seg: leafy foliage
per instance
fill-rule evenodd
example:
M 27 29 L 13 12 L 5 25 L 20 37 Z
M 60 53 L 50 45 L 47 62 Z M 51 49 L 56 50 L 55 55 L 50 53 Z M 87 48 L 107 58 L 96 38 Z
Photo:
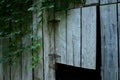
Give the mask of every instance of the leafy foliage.
M 32 0 L 11 0 L 0 0 L 0 38 L 6 39 L 9 40 L 9 47 L 8 45 L 9 51 L 6 52 L 0 60 L 0 63 L 9 62 L 10 64 L 14 64 L 17 60 L 18 59 L 22 56 L 22 53 L 26 51 L 31 50 L 33 51 L 33 55 L 31 59 L 32 59 L 32 63 L 31 64 L 33 69 L 38 63 L 39 65 L 39 57 L 37 55 L 38 51 L 39 52 L 41 45 L 41 38 L 37 37 L 38 29 L 42 20 L 42 10 L 49 9 L 49 8 L 53 8 L 57 11 L 65 10 L 69 8 L 68 7 L 69 3 L 80 3 L 82 4 L 86 1 L 84 0 L 63 0 L 45 1 L 43 2 L 37 1 L 33 4 Z M 38 21 L 37 26 L 38 27 L 34 28 L 31 26 L 30 26 L 32 22 L 32 15 L 34 10 L 37 10 L 38 14 Z M 20 45 L 23 43 L 21 43 L 24 38 L 27 38 L 25 37 L 29 37 L 30 41 L 31 39 L 31 44 L 27 44 L 26 46 Z M 64 6 L 58 6 L 59 3 L 60 5 L 64 4 Z M 42 6 L 39 6 L 40 3 L 42 3 Z
M 33 34 L 33 27 L 30 26 L 32 22 L 32 12 L 30 8 L 31 7 L 33 7 L 33 3 L 32 0 L 11 0 L 13 1 L 9 0 L 1 0 L 0 3 L 0 12 L 1 10 L 0 15 L 0 38 L 4 39 L 8 39 L 9 40 L 9 44 L 8 45 L 9 51 L 5 53 L 1 59 L 0 58 L 0 62 L 9 62 L 10 64 L 14 64 L 17 60 L 18 59 L 23 55 L 21 54 L 25 51 L 32 50 L 38 49 L 36 48 L 40 47 L 39 39 L 35 39 L 33 40 L 31 39 L 35 38 L 35 34 Z M 32 44 L 30 44 L 26 46 L 23 46 L 26 44 L 20 45 L 22 44 L 22 40 L 27 36 L 32 40 Z

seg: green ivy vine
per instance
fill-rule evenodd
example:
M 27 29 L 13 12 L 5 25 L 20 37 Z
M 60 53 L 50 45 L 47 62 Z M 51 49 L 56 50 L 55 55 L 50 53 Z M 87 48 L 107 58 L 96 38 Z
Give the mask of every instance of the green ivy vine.
M 83 0 L 62 0 L 46 1 L 42 1 L 42 2 L 38 0 L 38 1 L 33 2 L 32 0 L 11 0 L 0 0 L 0 39 L 7 39 L 9 42 L 8 46 L 9 50 L 9 51 L 4 54 L 0 59 L 0 63 L 5 63 L 7 62 L 11 64 L 11 65 L 15 63 L 16 63 L 17 59 L 19 59 L 25 51 L 29 51 L 29 50 L 33 51 L 32 61 L 31 64 L 32 68 L 34 68 L 40 63 L 39 60 L 39 56 L 38 58 L 37 54 L 40 50 L 41 44 L 41 38 L 38 37 L 37 34 L 39 28 L 42 21 L 42 11 L 46 9 L 53 8 L 55 9 L 55 11 L 67 10 L 69 5 L 69 3 L 79 3 L 83 4 L 87 1 Z M 33 21 L 32 20 L 33 13 L 36 9 L 38 13 L 38 20 L 36 28 L 34 29 L 35 28 L 31 26 Z M 21 45 L 22 39 L 24 39 L 26 36 L 30 38 L 28 39 L 31 40 L 30 44 L 28 44 L 25 46 Z M 58 6 L 59 2 L 61 5 L 64 4 L 65 4 L 64 6 Z M 38 5 L 41 4 L 41 6 Z

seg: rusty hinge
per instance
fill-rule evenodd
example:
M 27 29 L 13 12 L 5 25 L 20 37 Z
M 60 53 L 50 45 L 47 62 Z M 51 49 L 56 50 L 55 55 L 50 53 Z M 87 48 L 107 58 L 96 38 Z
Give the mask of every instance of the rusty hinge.
M 49 68 L 55 69 L 55 63 L 58 57 L 59 59 L 60 55 L 54 54 L 50 54 L 48 55 L 49 57 Z
M 55 60 L 61 56 L 57 54 L 49 54 L 49 57 L 53 59 L 52 60 L 54 59 Z

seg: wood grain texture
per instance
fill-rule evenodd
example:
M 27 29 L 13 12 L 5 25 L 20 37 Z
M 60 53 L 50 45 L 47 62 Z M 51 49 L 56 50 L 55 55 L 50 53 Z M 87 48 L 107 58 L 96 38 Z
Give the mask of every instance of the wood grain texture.
M 46 11 L 46 9 L 43 13 L 43 33 L 44 37 L 43 35 L 44 41 L 44 77 L 45 79 L 43 80 L 55 80 L 55 70 L 53 69 L 55 61 L 55 60 L 50 57 L 49 54 L 54 54 L 54 27 L 52 19 L 53 21 L 53 14 L 52 16 L 53 12 L 50 10 L 51 11 Z
M 102 80 L 118 80 L 118 46 L 117 31 L 117 18 L 116 14 L 117 16 L 116 9 L 116 4 L 111 4 L 113 5 L 109 5 L 101 6 L 100 9 L 100 14 L 101 24 L 100 22 L 101 26 L 101 46 L 102 52 L 101 50 L 102 54 L 101 52 L 102 56 L 102 73 L 101 71 L 102 76 Z
M 7 63 L 3 65 L 3 69 L 4 67 L 3 72 L 4 76 L 4 80 L 10 80 L 10 78 L 11 74 L 10 76 L 11 72 L 10 74 L 11 70 L 9 69 L 11 69 L 8 63 Z
M 37 65 L 34 70 L 34 80 L 44 80 L 43 77 L 43 56 L 44 58 L 43 51 L 43 41 L 42 36 L 43 38 L 42 34 L 43 36 L 42 31 L 43 26 L 41 21 L 41 23 L 39 22 L 43 19 L 39 17 L 41 15 L 42 17 L 42 11 L 40 12 L 39 10 L 37 11 L 38 13 L 35 12 L 34 16 L 33 20 L 34 18 L 33 23 L 34 23 L 33 26 L 35 28 L 39 27 L 38 30 L 39 31 L 33 31 L 38 35 L 36 36 L 40 38 L 40 42 L 41 46 L 39 48 L 38 53 L 36 53 L 39 58 L 40 64 Z M 42 6 L 41 5 L 41 3 L 39 3 L 38 7 Z M 39 19 L 38 20 L 38 18 L 39 18 Z
M 47 17 L 48 15 L 46 10 L 44 11 L 43 12 L 43 33 L 44 37 L 43 35 L 44 43 L 44 50 L 43 48 L 44 52 L 44 80 L 47 80 L 49 77 L 48 78 L 49 74 L 49 63 L 48 60 L 49 62 L 49 58 L 48 54 L 50 53 L 49 50 L 49 38 L 47 26 L 48 26 L 47 23 L 48 23 L 47 19 L 48 21 Z
M 96 69 L 96 18 L 97 20 L 96 16 L 97 18 L 96 13 L 96 6 L 92 6 L 94 7 L 88 7 L 82 8 L 82 67 L 92 69 Z
M 3 68 L 4 80 L 10 80 L 10 76 L 12 76 L 10 74 L 11 70 L 11 66 L 10 68 L 9 63 L 4 63 L 3 66 Z M 4 43 L 3 41 L 2 46 L 3 54 L 6 55 L 9 51 L 8 44 L 9 46 L 9 39 L 7 38 L 5 38 L 3 39 Z
M 0 80 L 3 80 L 3 65 L 4 64 L 0 63 Z M 0 38 L 0 59 L 1 59 L 3 54 L 2 53 L 3 49 L 2 51 L 2 38 Z
M 118 34 L 119 46 L 119 50 L 120 48 L 120 2 L 118 5 Z M 119 61 L 118 66 L 119 72 L 118 70 L 119 74 L 118 80 L 120 80 L 120 49 L 119 51 L 119 55 L 118 53 L 119 57 Z M 120 1 L 120 0 L 119 0 L 119 1 Z
M 16 63 L 15 64 L 11 66 L 11 74 L 10 72 L 11 76 L 11 80 L 22 80 L 22 74 L 21 76 L 22 72 L 21 67 L 22 69 L 21 64 L 21 58 L 20 58 L 16 60 L 18 62 Z
M 58 57 L 57 59 L 57 63 L 67 64 L 66 63 L 66 13 L 64 10 L 63 12 L 59 12 L 55 13 L 56 19 L 56 20 L 60 20 L 60 21 L 56 23 L 55 30 L 55 53 L 61 57 Z
M 22 59 L 21 57 L 22 61 L 21 60 L 22 66 L 21 65 L 22 70 L 22 80 L 32 80 L 33 78 L 33 73 L 31 69 L 32 69 L 32 64 L 31 66 L 32 60 L 32 51 L 33 50 L 29 49 L 22 52 Z M 22 47 L 26 47 L 25 48 L 28 46 L 31 46 L 32 42 L 31 36 L 29 35 L 24 35 L 26 36 L 22 37 Z M 35 13 L 33 11 L 33 27 L 32 24 L 29 26 L 30 29 L 34 27 L 36 19 L 37 18 Z M 29 25 L 26 25 L 27 27 L 24 27 L 27 29 L 28 26 Z M 33 32 L 34 34 L 34 31 Z
M 85 6 L 86 5 L 97 4 L 99 3 L 99 0 L 86 0 Z
M 104 4 L 113 3 L 117 2 L 117 0 L 100 0 L 100 4 Z
M 68 10 L 67 15 L 67 64 L 70 65 L 80 66 L 80 26 L 81 28 L 80 23 L 80 8 L 76 9 L 74 9 Z
M 25 50 L 22 54 L 22 80 L 32 80 L 32 70 L 30 70 L 31 60 L 32 55 L 32 51 L 28 50 L 26 52 Z M 30 36 L 26 35 L 22 40 L 22 46 L 25 47 L 31 44 L 31 40 Z
M 18 57 L 15 55 L 12 56 L 12 60 L 13 60 L 13 62 L 16 61 L 15 63 L 13 63 L 13 65 L 11 65 L 11 80 L 22 80 L 22 67 L 21 66 L 22 66 L 22 60 L 21 60 L 21 56 Z M 21 42 L 22 41 L 20 36 L 17 36 L 12 38 L 10 38 L 10 45 L 12 42 L 16 42 L 16 45 L 14 51 L 15 51 L 21 48 L 21 44 L 23 43 Z M 20 28 L 14 28 L 14 30 L 19 30 Z M 17 55 L 22 55 L 22 53 L 17 53 Z M 20 39 L 20 40 L 17 40 L 17 39 Z M 9 48 L 11 50 L 10 47 Z M 15 59 L 15 57 L 17 58 Z M 14 26 L 13 26 L 14 27 Z M 13 50 L 12 51 L 13 51 Z M 11 52 L 11 51 L 10 51 Z
M 80 38 L 81 36 L 81 18 L 80 13 L 81 15 L 81 10 L 79 7 L 78 9 L 74 9 L 73 12 L 74 16 L 72 18 L 73 22 L 72 23 L 72 27 L 73 27 L 72 30 L 73 28 L 72 33 L 72 37 L 73 51 L 73 56 L 74 62 L 73 60 L 74 66 L 76 66 L 80 67 L 80 61 L 81 63 L 80 59 L 81 60 L 80 58 L 81 54 L 80 56 L 81 48 L 81 42 L 80 44 L 81 40 Z M 74 25 L 75 26 L 73 26 L 73 25 Z

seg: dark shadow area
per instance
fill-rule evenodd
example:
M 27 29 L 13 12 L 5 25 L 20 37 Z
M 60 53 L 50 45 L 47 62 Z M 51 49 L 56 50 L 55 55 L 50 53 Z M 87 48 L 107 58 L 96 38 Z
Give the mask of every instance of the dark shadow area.
M 101 35 L 100 20 L 100 9 L 98 5 L 97 7 L 97 21 L 96 28 L 97 26 L 96 31 L 96 36 L 97 34 L 96 41 L 97 39 L 96 44 L 97 42 L 96 47 L 96 51 L 97 49 L 96 56 L 96 69 L 95 70 L 82 68 L 78 67 L 70 66 L 62 64 L 58 64 L 57 62 L 56 67 L 56 80 L 101 80 Z
M 97 71 L 97 70 L 86 69 L 77 67 L 70 66 L 61 64 L 56 64 L 56 80 L 100 80 L 100 76 Z
M 98 75 L 100 75 L 100 79 L 98 80 L 101 80 L 101 58 L 102 60 L 101 53 L 101 29 L 100 25 L 101 27 L 100 22 L 100 6 L 97 6 L 97 22 L 96 35 L 97 35 L 96 40 L 97 40 L 96 43 L 97 43 L 96 48 L 96 52 L 97 50 L 96 55 L 96 70 Z

